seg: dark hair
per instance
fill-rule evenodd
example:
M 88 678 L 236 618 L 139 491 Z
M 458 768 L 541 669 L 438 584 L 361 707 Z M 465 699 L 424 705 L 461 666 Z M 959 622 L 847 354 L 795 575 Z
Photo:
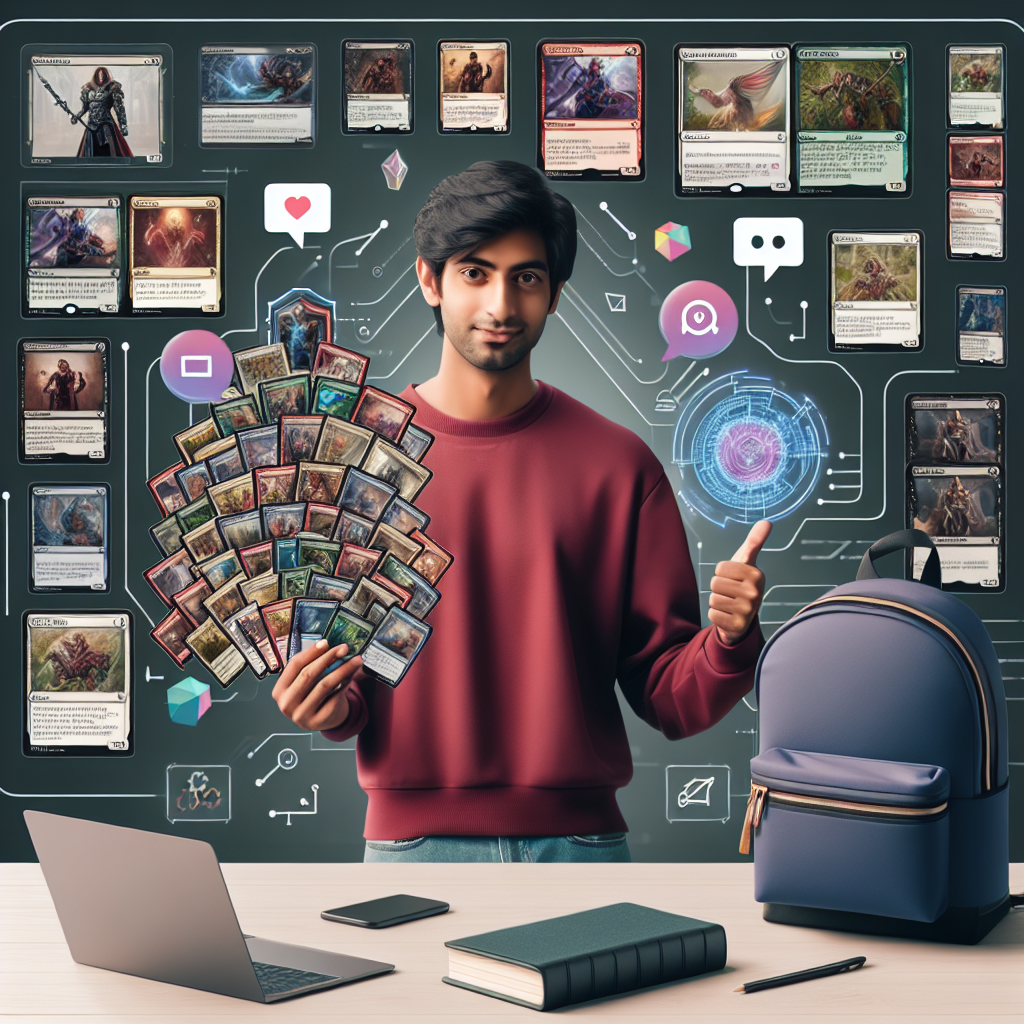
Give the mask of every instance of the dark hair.
M 471 251 L 486 242 L 521 228 L 537 230 L 544 242 L 554 295 L 554 287 L 571 277 L 577 248 L 575 211 L 570 201 L 552 190 L 538 171 L 518 161 L 479 161 L 461 173 L 447 177 L 433 189 L 415 221 L 414 238 L 418 255 L 428 264 L 439 280 L 447 261 L 457 255 Z M 434 308 L 439 334 L 444 334 L 440 306 Z

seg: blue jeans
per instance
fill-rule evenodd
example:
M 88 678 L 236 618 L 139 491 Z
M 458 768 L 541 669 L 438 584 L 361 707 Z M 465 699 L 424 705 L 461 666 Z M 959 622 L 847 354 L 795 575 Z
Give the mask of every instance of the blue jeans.
M 364 862 L 389 863 L 434 862 L 631 862 L 631 857 L 624 832 L 603 835 L 536 837 L 489 837 L 433 836 L 396 840 L 366 840 Z

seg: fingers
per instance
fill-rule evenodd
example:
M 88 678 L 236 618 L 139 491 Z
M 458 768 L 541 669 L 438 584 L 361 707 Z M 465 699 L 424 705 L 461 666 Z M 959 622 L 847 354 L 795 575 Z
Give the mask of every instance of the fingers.
M 280 676 L 272 694 L 283 714 L 290 718 L 307 697 L 322 675 L 330 669 L 348 651 L 347 644 L 326 651 L 327 644 L 326 640 L 320 640 L 314 647 L 291 658 Z M 321 694 L 321 700 L 330 691 L 325 689 Z M 303 658 L 302 656 L 311 653 L 313 658 Z
M 771 522 L 767 520 L 760 520 L 753 525 L 746 538 L 734 555 L 731 561 L 755 565 L 757 556 L 770 535 L 772 528 Z
M 347 696 L 348 684 L 341 689 L 329 695 L 320 706 L 295 723 L 301 728 L 308 731 L 319 731 L 330 728 L 335 728 L 344 723 L 348 716 L 348 700 Z
M 275 700 L 288 689 L 294 680 L 305 667 L 323 655 L 328 645 L 326 639 L 319 639 L 316 644 L 304 651 L 301 651 L 289 659 L 273 688 L 272 695 Z
M 305 724 L 314 720 L 321 709 L 328 702 L 333 703 L 354 680 L 361 664 L 361 659 L 353 658 L 326 674 L 313 685 L 305 697 L 292 714 L 292 720 L 304 728 L 314 728 L 316 726 Z

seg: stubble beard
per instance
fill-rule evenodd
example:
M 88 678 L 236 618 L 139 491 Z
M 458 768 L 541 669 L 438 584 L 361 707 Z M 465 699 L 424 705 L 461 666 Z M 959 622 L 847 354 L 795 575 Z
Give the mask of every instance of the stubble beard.
M 449 333 L 446 328 L 445 335 L 463 358 L 475 368 L 489 372 L 499 372 L 512 369 L 526 359 L 539 340 L 544 326 L 532 331 L 524 324 L 520 329 L 521 333 L 511 340 L 496 348 L 489 347 L 487 343 L 479 341 L 475 336 L 477 332 L 471 327 Z M 502 328 L 494 325 L 495 330 Z M 518 325 L 501 325 L 505 327 Z

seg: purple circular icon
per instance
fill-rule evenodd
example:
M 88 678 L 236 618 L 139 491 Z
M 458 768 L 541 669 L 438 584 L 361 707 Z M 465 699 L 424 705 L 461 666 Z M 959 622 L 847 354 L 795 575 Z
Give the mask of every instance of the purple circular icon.
M 708 281 L 696 280 L 678 285 L 663 302 L 659 316 L 659 327 L 668 345 L 663 362 L 680 355 L 695 358 L 707 358 L 723 352 L 734 339 L 738 326 L 738 313 L 733 300 L 722 288 Z
M 230 384 L 234 370 L 232 354 L 226 343 L 215 333 L 202 329 L 193 329 L 177 334 L 165 346 L 160 359 L 160 370 L 164 383 L 173 394 L 189 403 L 219 401 L 222 393 Z
M 732 479 L 742 484 L 758 484 L 770 479 L 785 455 L 783 438 L 769 424 L 755 420 L 740 420 L 728 425 L 719 437 L 717 455 L 723 469 Z

